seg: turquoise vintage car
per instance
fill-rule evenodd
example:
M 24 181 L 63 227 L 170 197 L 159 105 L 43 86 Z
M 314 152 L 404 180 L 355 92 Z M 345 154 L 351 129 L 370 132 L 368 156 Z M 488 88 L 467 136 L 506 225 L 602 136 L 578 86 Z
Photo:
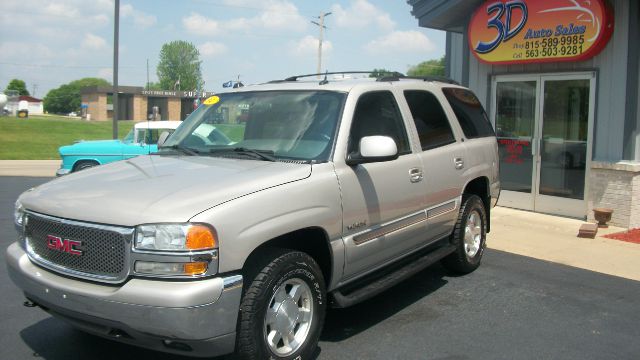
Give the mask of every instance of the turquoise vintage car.
M 62 160 L 61 166 L 55 174 L 59 176 L 115 161 L 122 160 L 157 151 L 157 143 L 159 135 L 165 131 L 172 132 L 183 122 L 179 121 L 154 121 L 150 122 L 138 122 L 122 140 L 112 140 L 80 141 L 72 145 L 59 147 L 59 153 Z

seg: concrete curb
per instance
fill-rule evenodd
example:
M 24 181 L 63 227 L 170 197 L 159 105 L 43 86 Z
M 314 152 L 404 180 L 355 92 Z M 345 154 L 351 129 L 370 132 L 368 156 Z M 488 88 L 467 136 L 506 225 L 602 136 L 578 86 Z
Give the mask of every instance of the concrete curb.
M 0 176 L 19 176 L 42 177 L 55 177 L 57 169 L 60 168 L 61 160 L 0 160 Z

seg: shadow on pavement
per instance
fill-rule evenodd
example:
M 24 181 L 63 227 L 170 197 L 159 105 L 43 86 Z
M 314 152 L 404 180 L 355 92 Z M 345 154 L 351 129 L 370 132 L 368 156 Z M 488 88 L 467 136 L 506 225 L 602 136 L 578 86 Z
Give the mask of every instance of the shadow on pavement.
M 60 319 L 50 317 L 24 329 L 19 333 L 22 339 L 33 351 L 34 358 L 51 359 L 49 360 L 78 359 L 106 360 L 119 359 L 156 360 L 191 360 L 195 358 L 153 351 L 121 343 L 82 332 L 77 330 Z
M 439 263 L 424 270 L 373 298 L 345 309 L 330 309 L 327 313 L 323 331 L 320 341 L 339 342 L 362 332 L 391 317 L 396 321 L 403 321 L 408 322 L 416 320 L 416 316 L 422 317 L 426 320 L 432 320 L 439 316 L 435 312 L 430 314 L 423 311 L 418 315 L 409 312 L 405 314 L 397 314 L 434 292 L 449 282 L 443 278 L 450 275 Z
M 346 309 L 331 309 L 327 315 L 320 341 L 339 342 L 358 334 L 393 316 L 396 321 L 415 321 L 415 314 L 397 314 L 447 284 L 444 277 L 448 275 L 441 266 L 437 265 L 423 271 L 383 293 L 369 300 Z M 153 351 L 113 341 L 79 331 L 60 319 L 49 317 L 34 324 L 20 331 L 20 335 L 25 344 L 33 351 L 34 358 L 51 359 L 81 359 L 103 360 L 111 359 L 164 360 L 195 359 L 191 357 L 187 357 Z M 434 319 L 439 315 L 422 312 L 420 316 Z M 317 359 L 322 351 L 319 346 L 312 358 Z M 216 359 L 223 360 L 224 356 Z

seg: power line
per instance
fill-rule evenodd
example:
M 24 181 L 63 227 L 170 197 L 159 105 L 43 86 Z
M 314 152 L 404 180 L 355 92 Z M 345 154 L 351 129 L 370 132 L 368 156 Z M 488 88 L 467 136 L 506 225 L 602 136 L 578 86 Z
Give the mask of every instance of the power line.
M 95 68 L 111 68 L 111 66 L 85 65 L 74 65 L 52 64 L 40 64 L 26 63 L 4 62 L 0 62 L 0 65 L 7 65 L 27 67 L 48 68 L 86 68 L 90 69 Z M 126 66 L 121 66 L 119 67 L 134 68 L 141 68 L 144 66 L 131 65 Z
M 217 1 L 205 0 L 191 0 L 191 2 L 198 3 L 202 3 L 212 5 L 219 7 L 245 9 L 261 11 L 275 11 L 275 9 L 267 7 L 256 7 L 241 5 L 233 5 L 225 3 L 221 3 Z M 297 12 L 284 12 L 279 10 L 278 13 L 282 14 L 297 15 L 301 15 Z
M 35 16 L 42 17 L 47 19 L 52 18 L 58 18 L 68 20 L 85 20 L 88 22 L 92 22 L 91 17 L 100 15 L 104 15 L 109 16 L 109 14 L 104 13 L 84 14 L 76 16 L 69 14 L 53 14 L 35 11 L 5 10 L 4 9 L 2 14 L 0 14 L 0 18 L 9 18 L 8 14 L 17 15 L 26 15 L 31 17 Z M 123 23 L 133 25 L 137 25 L 134 19 L 123 21 Z M 111 21 L 111 19 L 108 20 Z

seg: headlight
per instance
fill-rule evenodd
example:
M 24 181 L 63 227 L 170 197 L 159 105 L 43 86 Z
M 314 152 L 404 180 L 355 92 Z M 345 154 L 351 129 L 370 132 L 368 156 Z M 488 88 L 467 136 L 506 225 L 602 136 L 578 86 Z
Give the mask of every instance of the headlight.
M 208 226 L 197 224 L 151 224 L 149 225 L 141 225 L 136 228 L 135 248 L 138 250 L 167 251 L 196 251 L 213 249 L 217 247 L 217 242 L 214 232 Z
M 22 227 L 23 223 L 24 213 L 24 209 L 20 201 L 16 199 L 14 210 L 14 221 L 17 226 Z

